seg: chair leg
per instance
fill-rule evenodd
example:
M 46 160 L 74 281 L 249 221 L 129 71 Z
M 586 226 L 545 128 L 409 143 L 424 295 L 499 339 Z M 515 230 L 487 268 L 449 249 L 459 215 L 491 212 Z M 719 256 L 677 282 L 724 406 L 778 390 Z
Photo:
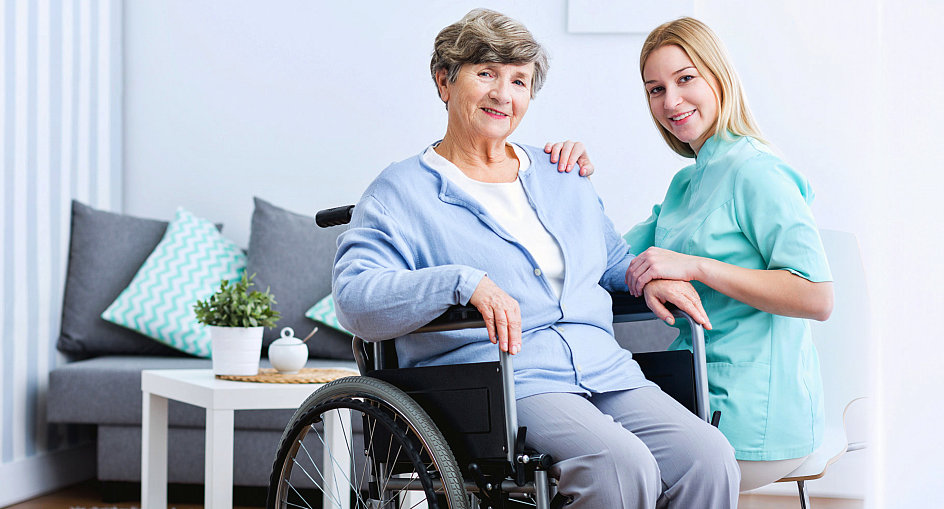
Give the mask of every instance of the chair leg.
M 808 493 L 805 485 L 805 481 L 801 480 L 797 482 L 800 501 L 801 509 L 811 509 L 811 505 Z

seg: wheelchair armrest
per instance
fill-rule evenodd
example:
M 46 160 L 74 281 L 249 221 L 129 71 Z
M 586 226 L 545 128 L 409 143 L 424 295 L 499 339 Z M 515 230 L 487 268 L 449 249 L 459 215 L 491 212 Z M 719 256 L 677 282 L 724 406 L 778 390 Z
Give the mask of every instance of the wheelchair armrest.
M 462 306 L 455 305 L 449 308 L 441 315 L 434 319 L 424 326 L 419 328 L 414 332 L 438 332 L 442 331 L 484 327 L 485 324 L 481 314 L 475 307 L 470 305 Z
M 685 320 L 689 323 L 692 341 L 695 382 L 697 415 L 706 422 L 710 422 L 708 396 L 707 367 L 705 348 L 704 329 L 689 315 L 670 304 L 665 305 L 674 316 Z M 644 298 L 636 297 L 624 292 L 612 292 L 614 323 L 620 323 L 649 320 L 658 318 L 646 305 Z
M 614 318 L 614 323 L 619 323 L 650 320 L 658 317 L 650 310 L 643 297 L 636 297 L 627 292 L 611 292 L 612 303 L 612 307 Z M 676 306 L 670 303 L 666 303 L 666 308 L 676 316 L 680 316 L 689 317 L 686 313 L 678 310 Z

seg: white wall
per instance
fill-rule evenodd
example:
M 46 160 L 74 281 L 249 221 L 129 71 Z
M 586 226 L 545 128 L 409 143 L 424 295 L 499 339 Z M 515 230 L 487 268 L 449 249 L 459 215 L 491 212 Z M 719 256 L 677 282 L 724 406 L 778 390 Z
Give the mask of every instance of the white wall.
M 577 138 L 589 143 L 598 172 L 593 178 L 619 230 L 644 218 L 682 162 L 667 150 L 651 124 L 638 80 L 637 57 L 644 34 L 568 34 L 565 1 L 330 2 L 141 0 L 125 5 L 125 212 L 168 219 L 178 204 L 226 225 L 225 233 L 246 246 L 253 194 L 302 213 L 355 201 L 368 182 L 389 162 L 413 155 L 443 134 L 445 115 L 427 73 L 431 42 L 438 30 L 478 5 L 491 6 L 523 21 L 552 53 L 550 77 L 514 138 L 535 145 L 550 139 Z M 841 493 L 874 491 L 870 503 L 877 507 L 916 507 L 933 494 L 942 469 L 924 451 L 943 451 L 942 440 L 929 423 L 942 422 L 937 387 L 944 381 L 933 352 L 940 335 L 927 322 L 941 300 L 927 300 L 942 277 L 937 265 L 941 228 L 934 225 L 933 197 L 941 164 L 933 159 L 935 127 L 942 114 L 940 43 L 931 39 L 942 13 L 940 3 L 913 2 L 904 7 L 883 0 L 762 2 L 696 0 L 693 13 L 713 26 L 729 47 L 763 130 L 791 163 L 811 178 L 818 197 L 813 207 L 821 227 L 855 232 L 861 240 L 872 293 L 875 326 L 876 432 L 883 436 L 865 457 L 874 457 L 879 473 L 872 485 L 859 459 L 829 488 L 830 479 L 814 482 L 812 488 Z
M 886 2 L 882 9 L 883 35 L 880 100 L 863 103 L 862 107 L 882 110 L 882 153 L 874 172 L 873 226 L 882 238 L 873 264 L 873 309 L 880 309 L 875 353 L 880 362 L 879 393 L 881 397 L 883 449 L 878 451 L 885 482 L 876 498 L 891 507 L 930 507 L 938 504 L 944 492 L 941 481 L 944 471 L 939 455 L 944 451 L 944 437 L 939 428 L 944 419 L 944 372 L 938 351 L 944 335 L 934 321 L 942 316 L 944 273 L 940 259 L 944 249 L 940 192 L 944 185 L 940 155 L 941 120 L 944 116 L 944 57 L 938 33 L 939 20 L 944 19 L 944 3 L 928 0 L 917 2 Z
M 69 242 L 70 202 L 74 198 L 100 208 L 121 209 L 121 4 L 116 0 L 85 2 L 52 0 L 22 1 L 0 3 L 0 66 L 4 77 L 0 84 L 0 159 L 4 168 L 0 180 L 0 507 L 94 475 L 94 449 L 89 432 L 47 423 L 45 406 L 49 372 L 63 361 L 56 348 Z

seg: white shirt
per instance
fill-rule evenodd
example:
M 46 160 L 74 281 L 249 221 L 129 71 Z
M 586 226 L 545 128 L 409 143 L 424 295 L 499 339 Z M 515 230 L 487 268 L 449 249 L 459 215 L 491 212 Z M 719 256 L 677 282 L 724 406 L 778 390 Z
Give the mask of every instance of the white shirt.
M 498 224 L 524 247 L 534 258 L 557 297 L 561 297 L 565 272 L 563 255 L 560 247 L 541 222 L 529 202 L 519 179 L 509 183 L 490 183 L 478 181 L 468 177 L 454 164 L 436 152 L 431 145 L 422 156 L 424 162 L 444 176 L 480 203 L 490 215 L 494 217 Z M 532 164 L 526 151 L 515 144 L 511 144 L 519 161 L 519 172 L 527 169 Z

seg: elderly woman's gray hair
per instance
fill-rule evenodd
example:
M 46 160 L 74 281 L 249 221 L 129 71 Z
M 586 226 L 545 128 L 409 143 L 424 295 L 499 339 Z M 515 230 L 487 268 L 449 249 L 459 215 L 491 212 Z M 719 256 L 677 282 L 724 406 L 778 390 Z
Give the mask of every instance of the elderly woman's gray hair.
M 548 59 L 545 51 L 523 24 L 503 14 L 487 9 L 474 9 L 457 22 L 442 29 L 436 37 L 430 67 L 432 77 L 435 83 L 437 70 L 445 69 L 450 82 L 456 81 L 460 67 L 465 64 L 495 63 L 519 65 L 529 63 L 534 63 L 533 81 L 531 87 L 532 99 L 543 85 L 548 69 Z

